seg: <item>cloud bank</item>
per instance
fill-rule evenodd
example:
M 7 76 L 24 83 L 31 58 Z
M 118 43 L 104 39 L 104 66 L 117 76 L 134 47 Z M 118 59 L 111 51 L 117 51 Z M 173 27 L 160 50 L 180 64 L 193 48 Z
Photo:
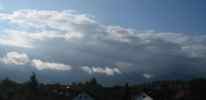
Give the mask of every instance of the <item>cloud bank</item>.
M 5 57 L 0 58 L 0 61 L 5 64 L 21 65 L 29 64 L 36 68 L 38 70 L 53 70 L 62 71 L 71 70 L 71 66 L 70 65 L 60 64 L 62 63 L 47 62 L 41 61 L 43 60 L 35 59 L 31 60 L 28 56 L 27 54 L 23 53 L 21 53 L 13 51 L 14 52 L 8 52 Z
M 50 39 L 59 38 L 65 40 L 72 40 L 81 41 L 77 39 L 87 39 L 87 41 L 93 41 L 93 42 L 102 40 L 103 41 L 111 41 L 121 43 L 125 43 L 129 45 L 136 46 L 144 46 L 148 49 L 154 49 L 163 48 L 162 45 L 166 44 L 171 45 L 175 45 L 179 51 L 188 55 L 192 57 L 200 57 L 205 55 L 206 46 L 205 45 L 206 35 L 201 36 L 197 36 L 189 34 L 182 33 L 162 32 L 154 32 L 152 31 L 140 32 L 134 29 L 131 29 L 118 26 L 104 25 L 98 22 L 91 16 L 84 14 L 79 14 L 78 12 L 70 10 L 59 11 L 51 10 L 18 10 L 11 13 L 0 13 L 0 20 L 4 20 L 7 21 L 11 24 L 10 28 L 4 30 L 5 34 L 1 35 L 0 39 L 0 43 L 6 45 L 21 47 L 30 48 L 35 46 L 34 42 L 39 41 Z
M 38 50 L 34 54 L 41 54 L 41 57 L 50 56 L 54 59 L 62 62 L 63 63 L 49 62 L 47 60 L 35 59 L 26 60 L 30 58 L 22 53 L 18 54 L 18 53 L 7 54 L 6 56 L 1 58 L 1 62 L 8 64 L 25 64 L 29 63 L 38 70 L 69 70 L 76 68 L 90 74 L 115 75 L 126 73 L 132 74 L 133 73 L 152 73 L 155 77 L 170 77 L 174 74 L 182 74 L 178 76 L 196 75 L 200 73 L 204 73 L 206 61 L 206 35 L 181 33 L 169 32 L 160 32 L 148 30 L 140 30 L 114 25 L 105 25 L 97 21 L 94 17 L 87 14 L 81 14 L 76 11 L 68 10 L 59 11 L 55 10 L 19 10 L 11 12 L 0 12 L 0 21 L 6 21 L 10 26 L 2 30 L 2 34 L 0 34 L 0 44 L 9 48 L 17 48 L 21 50 L 25 49 L 28 50 Z M 153 76 L 149 74 L 140 74 L 140 76 L 149 79 Z M 136 76 L 128 75 L 133 78 Z M 93 66 L 101 66 L 99 67 L 91 67 Z M 110 67 L 103 67 L 108 65 Z M 71 66 L 76 65 L 78 66 Z
M 73 69 L 71 68 L 75 67 L 71 65 L 67 65 L 62 63 L 49 62 L 43 61 L 39 59 L 30 59 L 27 54 L 23 53 L 21 53 L 13 51 L 14 52 L 8 52 L 5 57 L 1 57 L 0 60 L 2 63 L 7 64 L 20 65 L 24 65 L 28 64 L 32 66 L 38 70 L 46 70 L 63 71 L 68 71 Z M 121 72 L 118 68 L 114 68 L 104 67 L 106 68 L 98 67 L 93 67 L 83 66 L 78 70 L 81 70 L 90 74 L 94 74 L 94 73 L 107 75 L 110 76 L 117 74 L 121 74 Z

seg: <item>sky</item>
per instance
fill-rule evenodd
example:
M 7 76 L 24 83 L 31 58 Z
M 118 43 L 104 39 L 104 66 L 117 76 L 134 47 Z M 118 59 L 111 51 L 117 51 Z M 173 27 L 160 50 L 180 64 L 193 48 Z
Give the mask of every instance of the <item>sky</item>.
M 206 67 L 205 69 L 206 61 L 206 19 L 206 8 L 204 0 L 116 0 L 14 0 L 0 0 L 0 78 L 8 77 L 17 81 L 24 81 L 28 79 L 29 75 L 34 71 L 42 82 L 54 82 L 67 83 L 75 81 L 83 81 L 95 77 L 103 84 L 122 84 L 127 82 L 134 84 L 149 81 L 175 79 L 190 79 L 198 77 L 205 77 Z

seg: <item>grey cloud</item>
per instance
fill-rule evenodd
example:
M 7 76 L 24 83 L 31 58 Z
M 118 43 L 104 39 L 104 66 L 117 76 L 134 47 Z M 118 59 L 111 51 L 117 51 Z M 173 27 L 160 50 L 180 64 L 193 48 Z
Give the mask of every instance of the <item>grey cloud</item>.
M 5 35 L 0 35 L 0 44 L 25 48 L 31 48 L 26 52 L 32 52 L 32 56 L 39 56 L 39 58 L 48 57 L 45 61 L 40 59 L 40 63 L 48 63 L 47 60 L 59 61 L 66 65 L 75 65 L 75 68 L 81 68 L 85 65 L 89 65 L 82 69 L 83 70 L 88 73 L 100 73 L 110 75 L 115 73 L 119 73 L 116 68 L 114 72 L 113 66 L 118 68 L 122 75 L 133 73 L 141 73 L 137 75 L 142 77 L 143 73 L 151 73 L 155 75 L 155 78 L 169 76 L 177 73 L 181 76 L 188 76 L 204 72 L 203 67 L 206 63 L 206 35 L 198 35 L 183 33 L 165 32 L 147 31 L 140 31 L 135 29 L 127 28 L 119 26 L 105 25 L 98 23 L 95 18 L 85 14 L 81 14 L 71 11 L 39 10 L 21 10 L 19 11 L 15 11 L 11 13 L 0 13 L 0 20 L 7 20 L 11 26 L 4 30 Z M 106 69 L 104 66 L 112 66 Z M 88 66 L 99 66 L 101 67 L 89 67 Z M 129 77 L 135 78 L 135 76 L 131 76 Z M 13 26 L 19 26 L 16 28 Z
M 66 11 L 59 11 L 39 10 L 41 11 L 35 10 L 19 10 L 12 13 L 0 13 L 0 20 L 8 20 L 12 25 L 16 25 L 20 27 L 20 29 L 13 29 L 12 27 L 5 30 L 6 35 L 0 36 L 0 43 L 10 45 L 21 47 L 33 47 L 33 43 L 40 40 L 45 40 L 48 38 L 62 38 L 66 40 L 76 40 L 76 42 L 83 42 L 92 45 L 98 45 L 98 40 L 101 43 L 105 42 L 110 42 L 114 43 L 134 46 L 138 47 L 139 46 L 145 46 L 145 48 L 153 49 L 158 48 L 163 44 L 170 44 L 179 47 L 179 51 L 188 55 L 192 57 L 196 57 L 204 55 L 205 53 L 206 46 L 204 45 L 205 41 L 200 41 L 200 39 L 205 40 L 204 36 L 195 36 L 183 33 L 159 32 L 145 31 L 147 32 L 139 32 L 134 29 L 126 28 L 119 26 L 108 26 L 97 23 L 94 18 L 88 15 L 78 13 L 70 10 Z M 27 28 L 21 28 L 25 26 Z

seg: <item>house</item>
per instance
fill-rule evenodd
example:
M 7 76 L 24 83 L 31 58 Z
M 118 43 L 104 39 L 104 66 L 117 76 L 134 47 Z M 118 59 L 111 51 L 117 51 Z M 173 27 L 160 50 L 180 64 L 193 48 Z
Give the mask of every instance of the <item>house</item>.
M 71 100 L 95 100 L 94 97 L 85 92 L 82 92 L 80 93 L 75 97 Z
M 53 84 L 55 85 L 47 85 L 47 88 L 49 92 L 47 93 L 50 95 L 58 97 L 67 98 L 70 100 L 71 100 L 79 94 L 81 90 L 79 87 L 74 87 L 67 85 L 59 85 Z
M 154 99 L 145 93 L 137 93 L 139 94 L 134 94 L 131 96 L 131 100 L 152 100 Z

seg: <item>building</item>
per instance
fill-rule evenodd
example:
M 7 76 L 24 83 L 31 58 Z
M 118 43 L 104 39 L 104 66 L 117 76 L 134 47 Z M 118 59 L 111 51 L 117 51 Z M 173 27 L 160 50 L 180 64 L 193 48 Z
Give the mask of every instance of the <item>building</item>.
M 145 93 L 137 93 L 139 94 L 134 94 L 131 96 L 131 100 L 152 100 L 154 99 Z
M 71 100 L 95 100 L 94 97 L 85 92 L 82 92 L 80 93 L 75 97 Z

